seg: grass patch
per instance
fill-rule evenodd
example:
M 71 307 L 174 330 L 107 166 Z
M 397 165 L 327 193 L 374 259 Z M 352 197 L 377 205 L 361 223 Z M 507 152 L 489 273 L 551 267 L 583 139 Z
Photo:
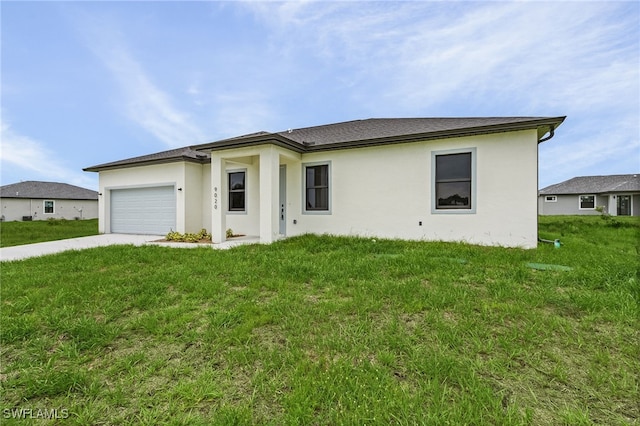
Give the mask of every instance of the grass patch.
M 17 221 L 7 222 L 0 222 L 0 247 L 7 247 L 34 243 L 80 237 L 94 235 L 98 235 L 98 219 L 77 220 L 49 219 L 51 220 L 21 222 Z
M 614 228 L 597 218 L 542 218 L 540 222 L 542 237 L 563 240 L 560 250 L 546 244 L 535 251 L 444 243 L 429 243 L 303 235 L 270 245 L 250 245 L 219 251 L 203 248 L 184 250 L 153 246 L 113 246 L 3 263 L 0 327 L 2 408 L 63 408 L 69 410 L 68 424 L 590 424 L 630 425 L 639 420 L 639 349 L 637 220 Z M 544 270 L 527 267 L 527 263 L 563 265 L 571 270 Z

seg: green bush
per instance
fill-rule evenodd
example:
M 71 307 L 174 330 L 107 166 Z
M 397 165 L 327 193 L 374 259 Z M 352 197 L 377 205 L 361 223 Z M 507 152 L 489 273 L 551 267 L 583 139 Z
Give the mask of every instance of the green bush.
M 186 242 L 195 243 L 201 241 L 211 240 L 211 234 L 208 233 L 206 229 L 202 228 L 198 233 L 188 233 L 184 234 L 174 231 L 170 231 L 165 237 L 166 241 L 181 242 Z

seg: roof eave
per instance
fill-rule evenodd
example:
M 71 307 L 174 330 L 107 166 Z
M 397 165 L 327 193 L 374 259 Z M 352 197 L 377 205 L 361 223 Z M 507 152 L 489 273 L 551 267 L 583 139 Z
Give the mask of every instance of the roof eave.
M 18 196 L 1 196 L 0 198 L 5 199 L 20 199 L 43 200 L 63 200 L 86 201 L 97 201 L 99 197 L 93 198 L 85 198 L 69 197 L 49 196 L 45 197 L 37 196 L 30 197 L 24 196 L 26 197 Z
M 202 164 L 210 163 L 210 158 L 203 159 L 199 159 L 186 156 L 181 156 L 179 157 L 175 157 L 159 159 L 155 159 L 132 162 L 121 164 L 105 164 L 84 168 L 81 170 L 88 172 L 100 172 L 102 171 L 119 169 L 135 167 L 151 165 L 164 164 L 178 162 L 182 161 L 187 162 Z
M 238 138 L 199 145 L 191 148 L 197 151 L 201 151 L 205 152 L 225 150 L 225 149 L 247 147 L 268 144 L 272 144 L 295 152 L 302 153 L 306 151 L 306 146 L 277 134 L 269 134 L 242 138 Z
M 458 129 L 440 131 L 371 139 L 333 143 L 332 144 L 310 145 L 306 146 L 306 151 L 310 152 L 319 151 L 343 149 L 355 148 L 422 141 L 472 136 L 526 130 L 539 129 L 540 127 L 551 126 L 555 129 L 563 122 L 566 117 L 556 117 L 556 118 L 533 120 L 525 122 L 501 124 Z M 549 130 L 545 130 L 542 135 L 546 134 Z M 538 139 L 542 136 L 539 134 Z

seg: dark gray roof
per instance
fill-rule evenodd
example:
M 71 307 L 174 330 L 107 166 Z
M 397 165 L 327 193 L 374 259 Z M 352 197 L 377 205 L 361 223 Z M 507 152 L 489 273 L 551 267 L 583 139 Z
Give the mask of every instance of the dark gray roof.
M 296 129 L 292 129 L 273 133 L 262 131 L 226 139 L 118 161 L 85 168 L 84 171 L 97 171 L 150 164 L 179 161 L 210 162 L 209 151 L 270 143 L 301 153 L 325 150 L 331 150 L 435 139 L 531 129 L 537 129 L 539 141 L 546 133 L 551 133 L 564 121 L 565 117 L 475 117 L 473 118 L 377 118 L 353 121 Z
M 636 174 L 615 175 L 597 176 L 589 176 L 575 177 L 563 182 L 545 187 L 539 191 L 541 195 L 583 194 L 598 194 L 618 192 L 640 192 L 640 173 Z
M 12 184 L 0 187 L 0 198 L 17 198 L 40 199 L 57 199 L 80 200 L 98 200 L 98 192 L 84 188 L 64 183 L 35 181 L 26 181 Z
M 199 151 L 204 151 L 268 143 L 272 143 L 301 152 L 309 152 L 323 150 L 331 150 L 423 140 L 436 139 L 531 129 L 538 129 L 538 139 L 554 130 L 564 121 L 565 117 L 474 117 L 470 118 L 377 118 L 353 121 L 282 131 L 274 133 L 264 132 L 195 146 L 191 147 Z
M 477 131 L 483 128 L 490 130 L 496 130 L 506 127 L 508 131 L 510 125 L 521 124 L 530 121 L 540 120 L 540 117 L 497 117 L 493 118 L 485 117 L 478 118 L 386 118 L 359 120 L 280 132 L 278 134 L 299 143 L 310 145 L 323 145 L 344 143 L 369 140 L 377 140 L 402 136 L 437 134 L 450 134 L 460 130 L 473 129 Z
M 85 168 L 84 171 L 97 171 L 127 167 L 174 162 L 179 160 L 192 162 L 203 163 L 211 162 L 209 153 L 198 152 L 189 147 L 183 147 L 175 149 L 160 152 L 102 164 Z

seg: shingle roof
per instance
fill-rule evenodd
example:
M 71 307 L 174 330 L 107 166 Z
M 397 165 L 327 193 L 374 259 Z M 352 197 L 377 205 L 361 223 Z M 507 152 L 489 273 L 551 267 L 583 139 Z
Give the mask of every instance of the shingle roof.
M 617 192 L 640 192 L 640 173 L 636 174 L 615 175 L 597 176 L 589 176 L 575 177 L 563 182 L 545 187 L 539 191 L 541 195 L 583 194 L 597 194 Z
M 531 129 L 537 129 L 539 138 L 556 128 L 564 121 L 565 117 L 473 117 L 469 118 L 377 118 L 353 121 L 282 131 L 274 133 L 264 132 L 195 146 L 191 147 L 199 151 L 204 151 L 268 143 L 274 143 L 299 152 L 340 149 L 423 140 L 484 134 Z
M 271 143 L 302 153 L 323 150 L 330 150 L 422 140 L 435 139 L 531 129 L 537 129 L 539 139 L 547 133 L 552 132 L 564 121 L 565 117 L 474 117 L 470 118 L 377 118 L 344 122 L 289 130 L 272 133 L 263 131 L 226 139 L 118 161 L 85 168 L 85 172 L 178 161 L 195 161 L 203 163 L 211 161 L 208 151 Z
M 201 163 L 205 163 L 210 162 L 210 155 L 203 152 L 198 152 L 189 147 L 179 148 L 131 158 L 102 164 L 85 168 L 84 171 L 97 171 L 150 164 L 155 164 L 171 162 L 180 160 Z
M 26 181 L 12 184 L 0 186 L 0 198 L 18 198 L 41 199 L 57 199 L 80 200 L 98 200 L 98 192 L 84 188 L 64 183 L 35 181 Z
M 369 140 L 377 140 L 402 136 L 451 133 L 461 130 L 468 129 L 480 130 L 482 128 L 497 130 L 498 127 L 508 127 L 515 124 L 522 124 L 526 122 L 541 120 L 541 117 L 477 117 L 475 118 L 377 118 L 351 121 L 333 124 L 296 129 L 288 131 L 278 132 L 277 134 L 302 144 L 311 145 L 324 145 Z

